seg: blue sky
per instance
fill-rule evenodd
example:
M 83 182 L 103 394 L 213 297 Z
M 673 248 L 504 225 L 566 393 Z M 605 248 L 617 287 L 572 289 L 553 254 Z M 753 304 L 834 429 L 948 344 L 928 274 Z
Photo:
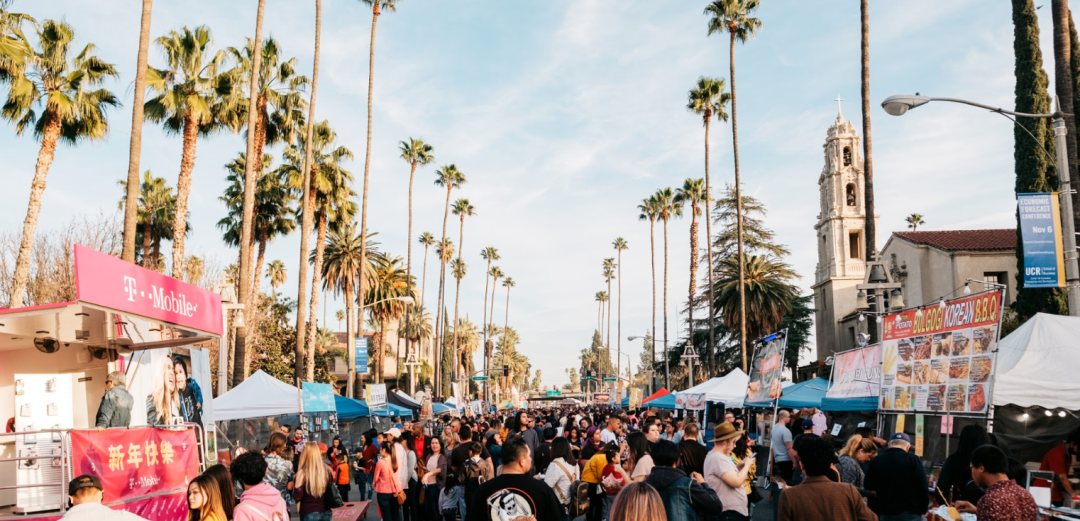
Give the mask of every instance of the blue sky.
M 648 329 L 650 317 L 649 224 L 637 221 L 636 204 L 656 189 L 703 176 L 702 122 L 685 110 L 686 93 L 700 75 L 728 77 L 727 37 L 706 37 L 705 2 L 592 1 L 506 2 L 408 0 L 379 20 L 376 48 L 375 98 L 369 224 L 386 250 L 405 256 L 407 165 L 398 158 L 397 142 L 414 136 L 434 145 L 437 165 L 456 163 L 469 182 L 455 197 L 468 197 L 479 214 L 465 222 L 465 254 L 471 271 L 462 284 L 462 310 L 479 324 L 483 298 L 482 246 L 497 246 L 503 259 L 497 264 L 518 283 L 511 296 L 509 320 L 524 340 L 520 348 L 544 374 L 544 385 L 563 383 L 578 351 L 589 344 L 596 318 L 595 292 L 604 289 L 600 266 L 616 236 L 628 239 L 631 248 L 623 254 L 622 348 L 636 364 L 642 343 L 624 340 Z M 871 99 L 880 245 L 913 211 L 925 215 L 926 230 L 1013 227 L 1012 125 L 998 116 L 959 106 L 930 105 L 899 119 L 886 115 L 878 105 L 888 94 L 913 92 L 966 98 L 1009 107 L 1013 91 L 1012 23 L 1008 2 L 871 2 Z M 766 0 L 757 13 L 764 25 L 756 38 L 736 48 L 741 170 L 745 190 L 770 208 L 766 223 L 793 252 L 791 260 L 808 292 L 816 260 L 813 226 L 818 212 L 817 184 L 826 129 L 836 117 L 838 92 L 847 118 L 860 120 L 859 15 L 857 3 Z M 64 18 L 76 28 L 78 43 L 95 42 L 100 56 L 119 67 L 122 77 L 109 86 L 125 103 L 112 113 L 109 140 L 73 148 L 61 144 L 49 174 L 39 229 L 49 230 L 80 216 L 114 212 L 126 170 L 140 8 L 138 0 L 50 1 L 15 0 L 13 8 L 39 18 Z M 363 171 L 370 12 L 355 0 L 326 0 L 317 117 L 328 120 L 357 158 L 350 166 L 359 184 Z M 199 142 L 190 204 L 192 227 L 187 250 L 229 264 L 237 253 L 224 245 L 214 225 L 226 212 L 217 198 L 226 185 L 223 166 L 245 147 L 244 138 L 226 133 Z M 186 26 L 209 25 L 218 48 L 240 45 L 253 32 L 255 0 L 155 2 L 151 36 Z M 0 127 L 0 227 L 16 230 L 22 223 L 38 146 L 30 136 L 16 137 L 10 124 Z M 265 32 L 279 40 L 286 56 L 297 56 L 300 72 L 311 74 L 314 3 L 267 0 Z M 175 185 L 181 151 L 181 140 L 146 124 L 141 166 Z M 687 292 L 688 218 L 669 224 L 669 321 Z M 432 185 L 435 167 L 417 171 L 413 240 L 423 230 L 439 235 L 445 192 Z M 712 183 L 718 187 L 733 180 L 730 125 L 720 123 L 712 132 Z M 291 277 L 283 289 L 295 295 L 299 237 L 295 234 L 270 244 L 266 260 L 284 260 Z M 1049 8 L 1040 10 L 1045 68 L 1052 73 Z M 162 65 L 160 50 L 151 47 L 150 65 Z M 419 271 L 423 250 L 414 246 L 414 271 Z M 495 315 L 504 315 L 503 291 Z

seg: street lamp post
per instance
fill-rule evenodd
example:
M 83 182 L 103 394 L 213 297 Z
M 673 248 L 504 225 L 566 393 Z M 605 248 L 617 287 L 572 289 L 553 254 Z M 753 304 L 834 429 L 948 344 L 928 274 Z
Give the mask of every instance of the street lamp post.
M 931 97 L 916 95 L 896 95 L 886 98 L 882 103 L 883 109 L 891 115 L 900 116 L 909 110 L 933 101 L 943 101 L 964 104 L 988 110 L 1007 117 L 1011 116 L 1029 118 L 1050 118 L 1054 129 L 1057 158 L 1055 166 L 1059 175 L 1059 195 L 1062 218 L 1061 226 L 1063 234 L 1066 286 L 1070 316 L 1080 316 L 1080 267 L 1078 263 L 1076 236 L 1072 201 L 1066 139 L 1067 130 L 1064 119 L 1065 114 L 1061 112 L 1059 100 L 1055 99 L 1055 112 L 1051 114 L 1035 114 L 1014 112 L 966 100 L 954 98 Z M 1014 121 L 1020 128 L 1027 129 Z
M 681 356 L 683 363 L 688 366 L 689 375 L 688 388 L 694 387 L 694 375 L 693 368 L 694 360 L 698 358 L 698 357 L 692 343 L 688 342 L 684 350 L 684 352 Z

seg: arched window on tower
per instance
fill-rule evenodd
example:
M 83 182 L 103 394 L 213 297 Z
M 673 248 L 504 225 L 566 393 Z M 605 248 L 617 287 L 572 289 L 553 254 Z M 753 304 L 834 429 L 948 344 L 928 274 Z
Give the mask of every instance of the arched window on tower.
M 846 146 L 843 150 L 843 166 L 851 166 L 852 161 L 851 148 Z
M 856 189 L 854 184 L 848 184 L 846 188 L 846 204 L 851 207 L 855 207 L 857 203 Z

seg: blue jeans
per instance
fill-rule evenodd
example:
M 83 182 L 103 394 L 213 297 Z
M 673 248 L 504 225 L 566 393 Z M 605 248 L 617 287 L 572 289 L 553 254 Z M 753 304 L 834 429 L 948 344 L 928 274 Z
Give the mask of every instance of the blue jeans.
M 403 521 L 401 506 L 393 494 L 383 493 L 377 493 L 377 499 L 379 510 L 383 520 L 388 521 Z
M 371 488 L 372 484 L 372 475 L 363 472 L 359 472 L 357 475 L 357 482 L 360 492 L 360 501 L 366 501 L 374 499 L 374 493 Z
M 435 521 L 442 521 L 443 517 L 439 512 L 439 498 L 440 490 L 438 485 L 423 485 L 425 491 L 424 510 L 427 515 L 426 519 L 431 519 Z
M 900 513 L 902 514 L 884 515 L 879 516 L 879 521 L 918 521 L 924 519 L 924 517 L 916 514 L 910 513 Z
M 301 521 L 332 521 L 332 515 L 333 515 L 331 511 L 324 511 L 326 512 L 310 513 L 305 515 L 301 517 Z

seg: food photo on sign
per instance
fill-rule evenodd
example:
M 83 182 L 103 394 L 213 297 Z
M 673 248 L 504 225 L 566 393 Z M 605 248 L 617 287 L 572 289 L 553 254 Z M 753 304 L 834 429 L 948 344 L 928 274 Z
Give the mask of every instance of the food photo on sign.
M 746 402 L 756 402 L 776 400 L 780 397 L 782 388 L 781 373 L 783 366 L 783 356 L 786 350 L 786 331 L 782 331 L 764 338 L 757 345 L 750 373 Z

